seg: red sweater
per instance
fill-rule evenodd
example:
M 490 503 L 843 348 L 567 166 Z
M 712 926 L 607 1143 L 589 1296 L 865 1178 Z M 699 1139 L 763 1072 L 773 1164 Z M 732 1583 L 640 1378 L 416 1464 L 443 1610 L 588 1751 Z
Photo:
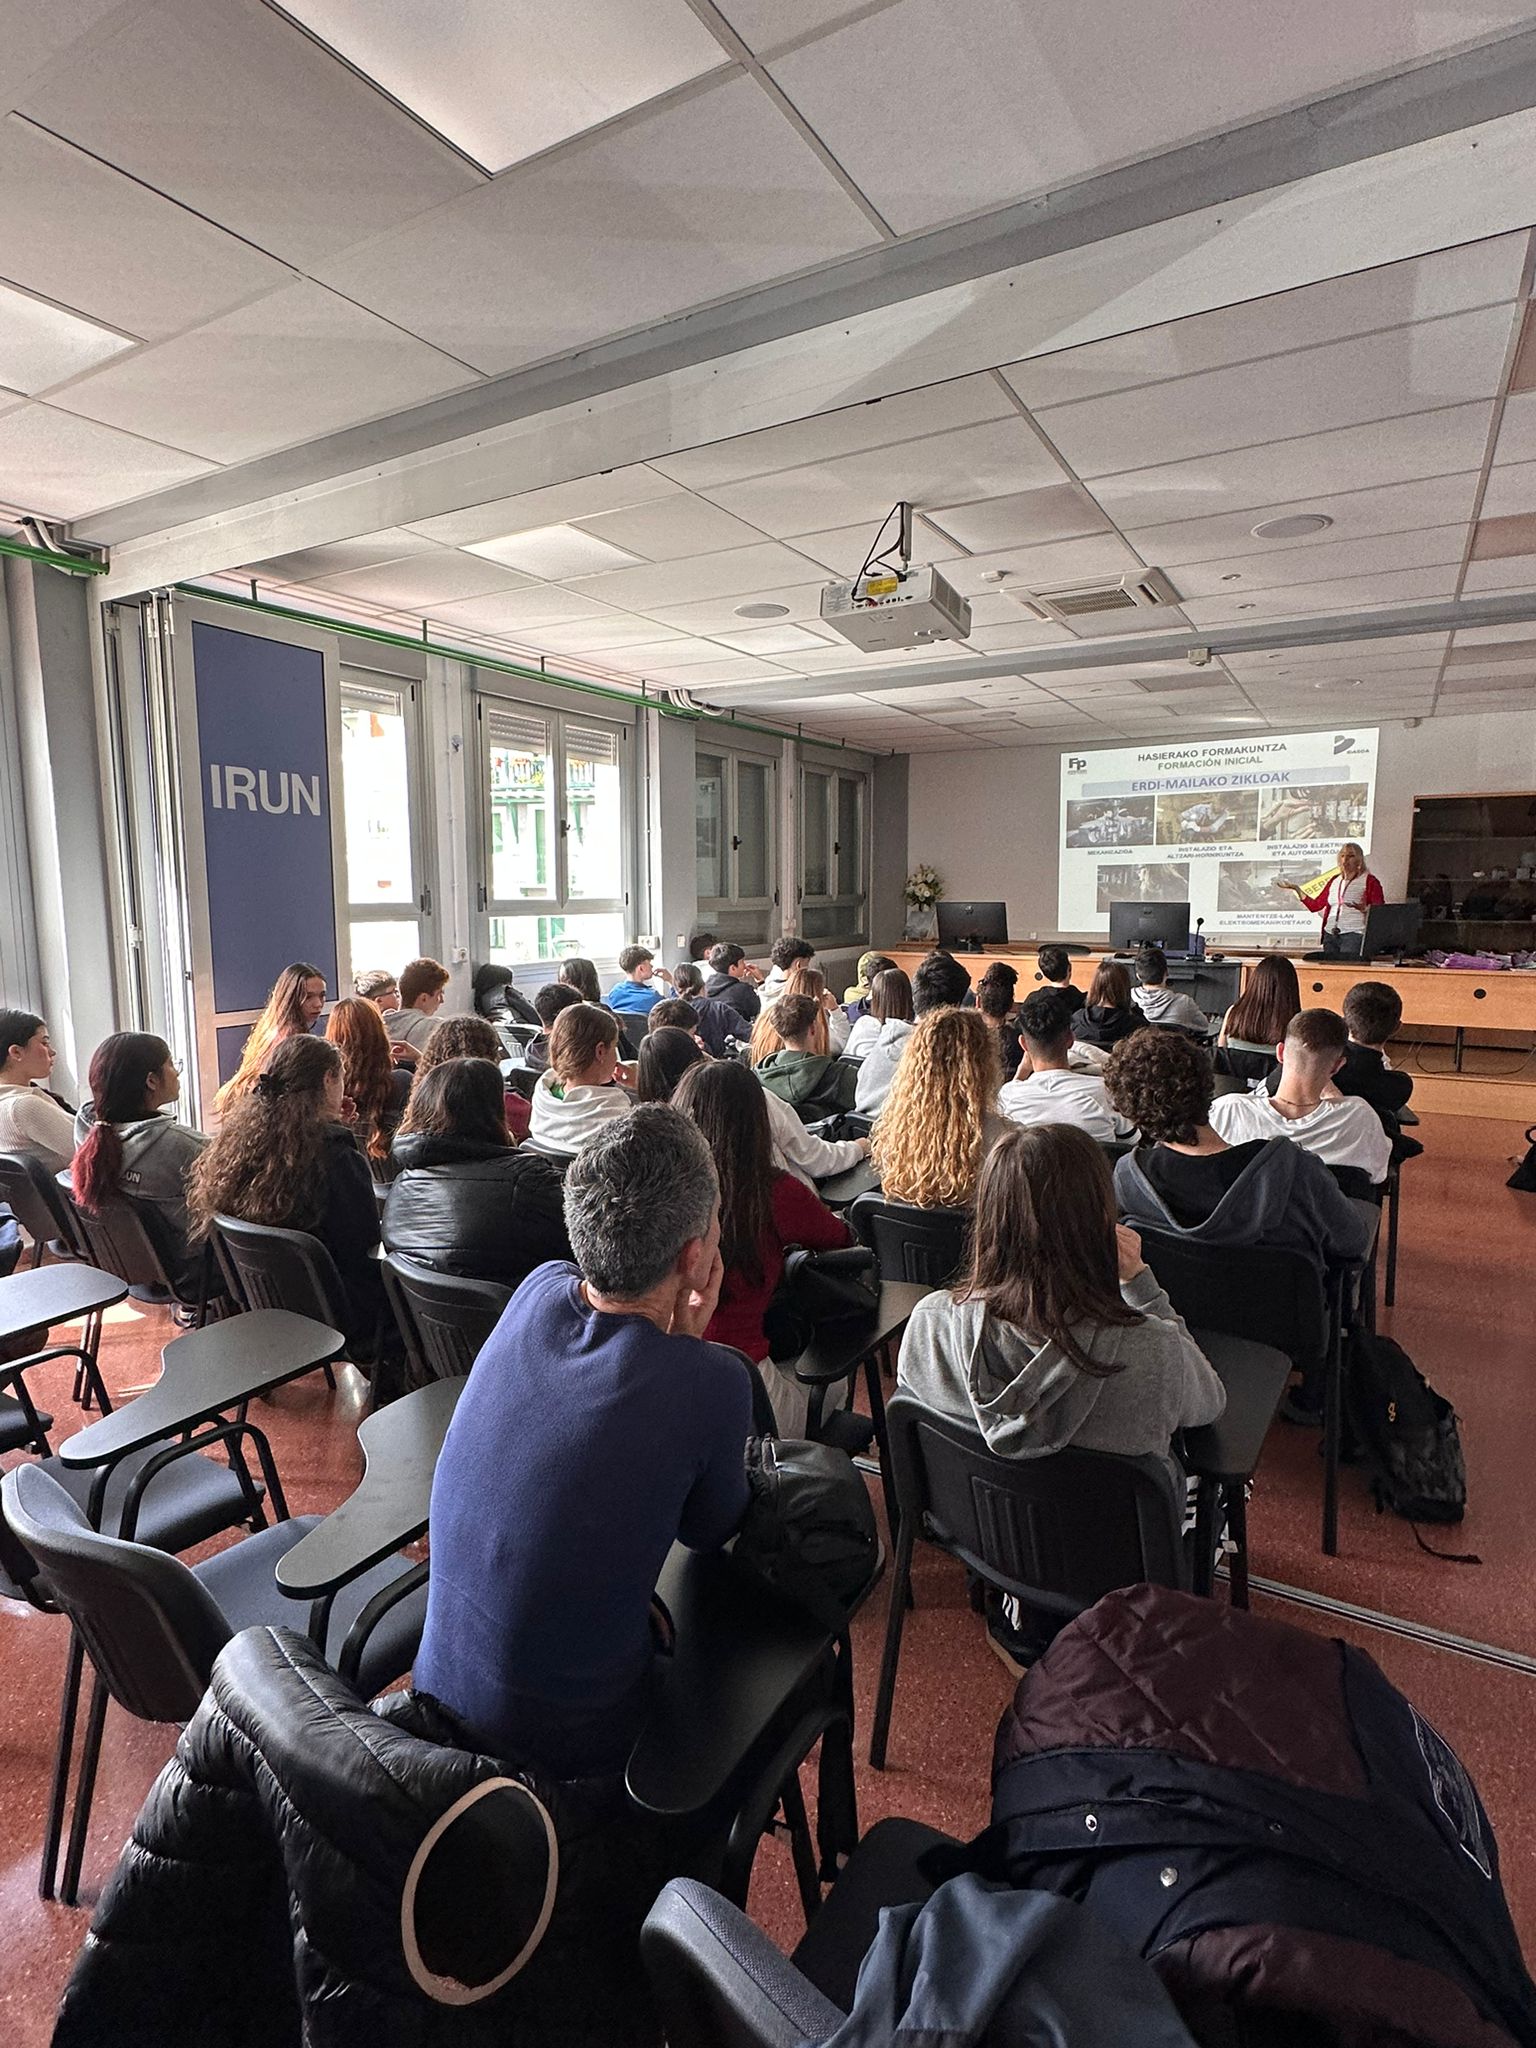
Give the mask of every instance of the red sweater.
M 855 1241 L 849 1228 L 797 1176 L 776 1172 L 771 1188 L 772 1230 L 763 1236 L 761 1248 L 762 1279 L 754 1286 L 737 1267 L 726 1271 L 716 1312 L 704 1334 L 706 1341 L 734 1346 L 758 1363 L 769 1355 L 762 1319 L 783 1274 L 786 1246 L 823 1250 L 843 1248 Z
M 1307 909 L 1324 917 L 1325 926 L 1343 877 L 1336 871 L 1313 895 L 1302 895 L 1301 900 Z M 1367 871 L 1364 878 L 1365 886 L 1357 905 L 1351 905 L 1363 913 L 1370 907 L 1384 902 L 1384 894 L 1381 884 L 1374 874 Z

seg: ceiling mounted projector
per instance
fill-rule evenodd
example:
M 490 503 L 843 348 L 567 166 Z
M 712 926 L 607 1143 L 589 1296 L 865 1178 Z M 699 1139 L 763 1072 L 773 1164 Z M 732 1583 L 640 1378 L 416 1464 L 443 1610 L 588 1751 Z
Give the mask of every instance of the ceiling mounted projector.
M 915 648 L 942 640 L 965 642 L 971 631 L 971 606 L 934 567 L 911 568 L 911 506 L 904 502 L 895 507 L 877 533 L 858 575 L 849 581 L 830 584 L 822 589 L 819 612 L 822 621 L 863 652 L 878 653 Z M 880 554 L 875 553 L 893 517 L 899 521 L 899 538 Z M 898 564 L 890 564 L 891 555 L 900 555 Z

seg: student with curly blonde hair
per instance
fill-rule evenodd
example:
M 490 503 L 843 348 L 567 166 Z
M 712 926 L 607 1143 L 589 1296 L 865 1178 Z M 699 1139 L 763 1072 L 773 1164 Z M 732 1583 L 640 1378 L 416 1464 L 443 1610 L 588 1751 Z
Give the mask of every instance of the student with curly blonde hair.
M 910 1034 L 870 1142 L 885 1197 L 927 1208 L 972 1206 L 983 1160 L 1010 1126 L 997 1110 L 1000 1073 L 996 1034 L 976 1009 L 941 1008 L 920 1017 Z

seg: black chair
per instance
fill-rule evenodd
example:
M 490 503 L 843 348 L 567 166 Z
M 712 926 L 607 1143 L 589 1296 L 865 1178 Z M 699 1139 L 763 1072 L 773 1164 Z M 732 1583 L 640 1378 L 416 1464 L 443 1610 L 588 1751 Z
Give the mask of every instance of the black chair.
M 34 1563 L 47 1596 L 70 1619 L 97 1673 L 79 1762 L 75 1806 L 60 1895 L 67 1905 L 76 1901 L 108 1697 L 147 1721 L 184 1723 L 196 1711 L 220 1650 L 240 1629 L 265 1624 L 290 1625 L 296 1610 L 273 1580 L 275 1565 L 321 1518 L 312 1516 L 277 1523 L 191 1568 L 155 1547 L 95 1532 L 74 1500 L 37 1465 L 8 1472 L 0 1488 L 7 1527 Z M 394 1558 L 349 1586 L 332 1609 L 329 1631 L 341 1676 L 370 1695 L 410 1670 L 425 1617 L 425 1588 L 419 1567 Z M 404 1592 L 362 1640 L 354 1640 L 352 1624 L 391 1583 Z
M 870 1763 L 883 1770 L 915 1547 L 919 1540 L 939 1546 L 1000 1593 L 1064 1620 L 1084 1610 L 1110 1590 L 1142 1582 L 1186 1588 L 1190 1577 L 1182 1535 L 1184 1502 L 1167 1459 L 1123 1457 L 1069 1447 L 1044 1458 L 1018 1459 L 992 1453 L 977 1431 L 898 1390 L 886 1407 L 888 1443 L 900 1518 L 884 1652 L 871 1734 Z
M 843 2023 L 852 2004 L 858 1968 L 877 1931 L 882 1908 L 926 1899 L 933 1889 L 917 1865 L 930 1849 L 959 1847 L 954 1839 L 906 1818 L 879 1821 L 861 1841 L 789 1959 L 737 1907 L 695 1879 L 675 1879 L 662 1890 L 641 1931 L 641 1955 L 662 2018 L 668 2048 L 800 2048 L 804 2042 L 824 2039 Z
M 1302 1252 L 1269 1247 L 1199 1245 L 1171 1232 L 1140 1231 L 1143 1255 L 1175 1308 L 1188 1324 L 1258 1341 L 1284 1353 L 1305 1376 L 1322 1375 L 1324 1398 L 1324 1492 L 1321 1547 L 1330 1556 L 1337 1550 L 1337 1485 L 1342 1416 L 1342 1378 L 1349 1275 L 1354 1268 L 1321 1268 Z
M 85 1209 L 66 1194 L 67 1203 L 91 1264 L 128 1282 L 132 1299 L 154 1305 L 177 1307 L 189 1314 L 195 1327 L 203 1327 L 213 1304 L 229 1305 L 210 1246 L 204 1246 L 198 1264 L 196 1285 L 190 1288 L 177 1277 L 177 1259 L 155 1206 L 121 1193 L 95 1211 Z M 60 1176 L 61 1191 L 68 1177 Z
M 502 1063 L 501 1069 L 505 1085 L 531 1102 L 539 1077 L 539 1071 L 523 1064 L 508 1061 Z
M 1123 1139 L 1098 1140 L 1100 1147 L 1111 1163 L 1134 1152 L 1139 1141 L 1134 1135 Z
M 349 1311 L 345 1289 L 329 1252 L 317 1238 L 305 1232 L 255 1224 L 221 1214 L 214 1217 L 214 1247 L 231 1295 L 246 1309 L 285 1308 L 341 1331 L 348 1327 Z M 336 1384 L 331 1365 L 322 1366 L 328 1387 Z
M 37 1157 L 23 1153 L 0 1153 L 0 1203 L 7 1205 L 32 1242 L 31 1266 L 40 1266 L 45 1251 L 56 1259 L 80 1259 L 87 1255 L 78 1235 L 76 1223 L 53 1176 Z
M 491 1282 L 442 1273 L 390 1252 L 382 1263 L 384 1285 L 405 1343 L 407 1360 L 415 1384 L 468 1374 L 478 1353 L 512 1298 L 512 1289 Z
M 946 1208 L 922 1208 L 888 1199 L 877 1192 L 856 1197 L 846 1216 L 858 1239 L 876 1252 L 882 1278 L 938 1287 L 949 1283 L 957 1274 L 965 1259 L 971 1216 L 969 1211 Z

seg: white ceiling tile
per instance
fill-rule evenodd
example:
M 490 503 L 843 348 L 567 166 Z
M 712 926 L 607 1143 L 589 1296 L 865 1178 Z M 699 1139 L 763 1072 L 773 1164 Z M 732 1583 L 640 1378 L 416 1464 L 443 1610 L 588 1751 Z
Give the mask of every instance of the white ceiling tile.
M 1071 643 L 1078 637 L 1065 626 L 1036 621 L 1022 615 L 1017 625 L 978 628 L 973 631 L 969 644 L 980 653 L 1005 653 L 1017 649 L 1030 649 Z
M 803 419 L 654 459 L 653 466 L 691 490 L 707 490 L 716 485 L 772 473 L 1016 415 L 1009 398 L 990 374 L 983 373 L 820 412 Z
M 709 644 L 680 636 L 669 636 L 662 639 L 612 647 L 603 653 L 604 664 L 637 675 L 668 675 L 721 659 L 723 651 Z M 687 677 L 679 674 L 680 686 L 686 686 Z
M 1301 499 L 1459 473 L 1480 468 L 1493 407 L 1481 402 L 1372 423 L 1125 473 L 1097 482 L 1093 495 L 1123 530 L 1229 511 L 1272 506 L 1277 500 Z
M 8 412 L 26 403 L 26 398 L 24 394 L 0 387 L 0 413 Z
M 791 623 L 782 622 L 758 627 L 741 626 L 735 631 L 723 632 L 715 636 L 721 642 L 739 652 L 764 656 L 798 656 L 804 653 L 818 651 L 831 643 L 828 635 Z
M 8 388 L 27 394 L 43 391 L 133 347 L 132 341 L 76 314 L 0 283 L 0 380 Z
M 1452 640 L 1453 650 L 1511 643 L 1536 642 L 1536 622 L 1462 628 L 1456 631 Z
M 562 587 L 533 583 L 523 588 L 433 606 L 433 615 L 465 629 L 513 635 L 533 629 L 587 619 L 611 619 L 613 608 Z
M 476 380 L 469 370 L 399 329 L 313 283 L 303 281 L 87 376 L 56 397 L 62 409 L 179 445 L 220 462 L 237 462 L 418 403 Z
M 1105 522 L 1102 514 L 1089 495 L 1077 485 L 1061 484 L 950 508 L 932 508 L 928 521 L 960 546 L 977 554 L 1015 546 L 1023 547 L 1102 531 Z
M 538 629 L 532 636 L 535 644 L 551 652 L 579 654 L 656 643 L 658 636 L 654 621 L 629 617 L 618 611 L 609 611 L 606 616 Z
M 636 607 L 665 627 L 701 635 L 711 635 L 734 630 L 744 622 L 737 615 L 738 601 L 784 604 L 787 608 L 784 617 L 799 624 L 818 617 L 824 581 L 762 590 L 751 593 L 750 600 L 742 600 L 734 590 L 718 598 L 674 605 L 662 604 Z
M 0 491 L 43 516 L 75 519 L 206 473 L 214 464 L 37 404 L 29 404 L 0 416 Z
M 691 689 L 737 682 L 768 680 L 784 675 L 785 671 L 775 664 L 753 657 L 728 655 L 719 649 L 720 659 L 691 669 L 685 683 Z
M 878 520 L 865 519 L 857 524 L 811 534 L 797 534 L 794 539 L 795 550 L 828 572 L 827 581 L 835 578 L 850 579 L 862 569 L 873 541 Z M 925 563 L 947 562 L 954 557 L 954 545 L 919 518 L 914 520 L 914 558 Z
M 1536 556 L 1528 555 L 1501 559 L 1476 561 L 1469 563 L 1462 587 L 1465 593 L 1474 594 L 1505 590 L 1526 589 L 1536 585 Z
M 1335 495 L 1317 494 L 1307 498 L 1159 525 L 1127 524 L 1126 537 L 1146 561 L 1174 572 L 1186 564 L 1305 549 L 1326 539 L 1330 544 L 1386 534 L 1398 534 L 1471 520 L 1478 480 L 1476 469 L 1459 474 Z M 1255 536 L 1251 528 L 1268 520 L 1305 512 L 1319 512 L 1333 521 L 1327 532 L 1280 541 Z
M 0 103 L 10 104 L 25 82 L 117 12 L 131 14 L 136 9 L 122 0 L 51 0 L 47 6 L 32 6 L 25 0 L 11 0 L 4 10 L 3 32 L 0 36 Z
M 1062 480 L 1061 468 L 1026 422 L 1016 416 L 809 465 L 800 468 L 710 488 L 707 496 L 765 531 L 786 537 L 867 520 L 876 523 L 901 499 L 919 509 L 995 497 Z
M 857 21 L 772 64 L 773 74 L 850 175 L 899 233 L 981 210 L 1226 128 L 1278 107 L 1304 103 L 1329 89 L 1422 60 L 1441 48 L 1526 21 L 1526 10 L 1511 0 L 1478 8 L 1475 22 L 1461 9 L 1406 9 L 1394 0 L 1359 0 L 1346 10 L 1309 0 L 1280 11 L 1213 0 L 1157 0 L 1138 11 L 1134 46 L 1113 63 L 1072 0 L 1038 0 L 1025 11 L 1005 0 L 905 0 L 870 23 Z
M 829 27 L 855 13 L 868 12 L 867 0 L 718 0 L 719 11 L 757 55 L 804 35 Z
M 776 586 L 803 580 L 806 566 L 802 557 L 777 543 L 762 542 L 755 545 L 677 562 L 640 565 L 582 579 L 578 586 L 589 594 L 618 605 L 640 608 L 722 597 L 735 592 L 741 600 Z
M 484 168 L 496 172 L 642 104 L 725 63 L 725 51 L 683 0 L 650 0 L 640 9 L 630 0 L 460 0 L 452 8 L 422 8 L 413 0 L 284 0 L 285 10 Z
M 1491 469 L 1479 517 L 1489 518 L 1536 512 L 1536 461 L 1498 463 Z
M 568 524 L 554 524 L 468 544 L 469 551 L 534 576 L 554 580 L 570 579 L 632 564 L 637 558 L 629 551 Z
M 1258 624 L 1270 619 L 1303 617 L 1310 613 L 1325 613 L 1386 604 L 1422 602 L 1455 596 L 1458 564 L 1436 566 L 1257 591 L 1245 596 L 1240 589 L 1220 596 L 1188 600 L 1183 608 L 1196 627 L 1226 624 Z
M 494 563 L 450 549 L 438 548 L 427 554 L 417 553 L 405 559 L 344 572 L 324 578 L 322 587 L 356 598 L 409 610 L 524 586 L 531 580 Z
M 665 561 L 753 544 L 763 539 L 761 532 L 709 502 L 680 491 L 674 496 L 616 512 L 606 513 L 580 522 L 585 531 L 648 561 Z
M 397 561 L 412 554 L 433 552 L 433 544 L 402 528 L 392 528 L 266 559 L 249 565 L 248 573 L 283 584 L 304 584 L 351 569 L 371 567 L 379 563 Z
M 485 182 L 459 156 L 260 0 L 163 0 L 153 8 L 130 8 L 123 24 L 22 99 L 21 111 L 52 131 L 298 268 L 391 227 Z
M 1464 523 L 1354 540 L 1319 540 L 1310 545 L 1281 546 L 1262 553 L 1239 555 L 1179 568 L 1175 580 L 1183 598 L 1247 595 L 1291 585 L 1310 585 L 1341 578 L 1440 565 L 1459 565 L 1465 550 L 1468 529 Z
M 1003 374 L 1027 405 L 1038 409 L 1266 357 L 1292 350 L 1513 299 L 1518 293 L 1527 237 L 1523 233 L 1507 235 L 1333 279 L 1034 358 L 1008 367 Z
M 1515 309 L 1502 305 L 1200 374 L 1145 388 L 1052 408 L 1039 421 L 1069 465 L 1088 479 L 1224 449 L 1246 447 L 1496 395 L 1501 384 Z
M 1536 391 L 1514 394 L 1506 401 L 1495 451 L 1496 463 L 1502 464 L 1526 462 L 1536 458 Z
M 444 544 L 461 546 L 543 526 L 577 520 L 678 494 L 678 487 L 646 465 L 636 464 L 504 497 L 437 516 L 411 521 L 411 530 Z
M 279 286 L 292 276 L 286 267 L 231 235 L 12 114 L 0 123 L 0 185 L 7 203 L 0 211 L 0 276 L 137 337 L 154 340 L 212 317 L 236 302 Z
M 1142 566 L 1137 556 L 1123 541 L 1109 533 L 1042 547 L 1002 549 L 993 553 L 945 562 L 942 573 L 960 593 L 971 600 L 974 607 L 991 587 L 985 579 L 1002 570 L 1006 575 L 998 590 L 1004 595 L 1054 589 L 1099 579 L 1115 579 Z
M 317 274 L 351 296 L 490 374 L 546 358 L 869 246 L 875 233 L 823 164 L 753 79 L 738 77 L 505 176 L 418 222 L 321 266 Z

